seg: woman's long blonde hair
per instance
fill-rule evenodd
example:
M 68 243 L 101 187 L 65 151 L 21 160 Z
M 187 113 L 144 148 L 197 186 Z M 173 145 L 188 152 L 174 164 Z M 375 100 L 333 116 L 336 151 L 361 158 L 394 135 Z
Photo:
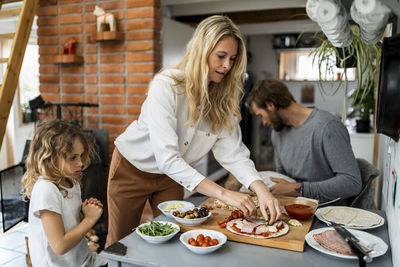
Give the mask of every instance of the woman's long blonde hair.
M 82 157 L 83 166 L 88 166 L 90 162 L 90 157 L 95 154 L 91 139 L 77 126 L 61 120 L 52 120 L 43 123 L 38 127 L 30 144 L 29 153 L 25 163 L 26 171 L 22 179 L 23 193 L 23 199 L 30 198 L 33 187 L 40 176 L 55 184 L 62 191 L 59 185 L 65 176 L 61 169 L 57 167 L 57 160 L 65 160 L 73 150 L 74 139 L 79 138 L 83 146 L 84 150 Z M 78 180 L 72 182 L 80 182 Z
M 232 119 L 232 115 L 236 116 L 239 122 L 241 118 L 240 111 L 240 102 L 243 95 L 243 85 L 245 80 L 246 58 L 245 46 L 240 32 L 238 28 L 228 17 L 224 16 L 216 15 L 207 18 L 200 23 L 196 29 L 191 39 L 187 45 L 185 54 L 183 59 L 176 67 L 184 72 L 184 78 L 173 77 L 176 82 L 185 86 L 189 102 L 190 118 L 187 123 L 192 127 L 201 116 L 209 123 L 213 132 L 223 129 L 227 129 L 230 133 L 233 128 L 235 123 Z M 212 51 L 218 42 L 227 37 L 233 37 L 238 43 L 238 53 L 232 67 L 228 73 L 220 83 L 208 83 L 208 59 Z

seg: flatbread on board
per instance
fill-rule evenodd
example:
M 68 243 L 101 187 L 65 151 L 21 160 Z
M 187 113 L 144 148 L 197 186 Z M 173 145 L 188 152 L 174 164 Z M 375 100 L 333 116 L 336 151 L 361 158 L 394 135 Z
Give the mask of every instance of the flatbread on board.
M 322 218 L 326 220 L 352 227 L 368 227 L 376 225 L 381 223 L 381 217 L 371 212 L 360 209 L 344 207 L 333 207 L 331 208 L 326 208 L 321 214 Z
M 229 221 L 226 226 L 226 229 L 235 234 L 241 235 L 254 238 L 263 239 L 278 237 L 286 234 L 289 230 L 289 225 L 283 221 L 279 221 L 274 223 L 272 226 L 267 226 L 275 228 L 279 223 L 282 223 L 284 227 L 280 230 L 276 232 L 268 232 L 268 236 L 257 235 L 250 233 L 248 233 L 238 232 L 233 229 L 233 226 L 235 223 L 237 228 L 241 229 L 241 225 L 242 225 L 244 220 L 247 220 L 244 218 L 240 218 Z M 252 219 L 252 222 L 264 221 L 262 219 L 258 219 L 256 220 Z

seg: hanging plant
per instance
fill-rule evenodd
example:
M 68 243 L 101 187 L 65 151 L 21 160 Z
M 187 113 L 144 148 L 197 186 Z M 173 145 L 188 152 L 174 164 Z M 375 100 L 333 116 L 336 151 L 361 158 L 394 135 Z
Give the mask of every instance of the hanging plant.
M 370 45 L 365 43 L 361 40 L 358 26 L 352 26 L 353 40 L 349 46 L 342 48 L 335 47 L 325 36 L 322 32 L 318 32 L 314 37 L 321 40 L 321 45 L 310 52 L 313 64 L 317 64 L 319 75 L 319 85 L 322 95 L 334 95 L 342 86 L 343 82 L 345 82 L 344 88 L 345 94 L 342 117 L 343 123 L 346 118 L 346 104 L 348 89 L 348 83 L 347 70 L 349 66 L 345 63 L 354 58 L 355 62 L 350 67 L 355 67 L 357 75 L 357 85 L 351 96 L 353 100 L 353 106 L 357 106 L 362 105 L 364 101 L 368 101 L 367 96 L 374 90 L 375 78 L 379 70 L 380 59 L 381 51 L 377 44 Z M 340 76 L 338 84 L 331 78 L 329 85 L 329 90 L 326 89 L 326 77 L 335 77 L 335 66 L 343 67 L 343 75 Z

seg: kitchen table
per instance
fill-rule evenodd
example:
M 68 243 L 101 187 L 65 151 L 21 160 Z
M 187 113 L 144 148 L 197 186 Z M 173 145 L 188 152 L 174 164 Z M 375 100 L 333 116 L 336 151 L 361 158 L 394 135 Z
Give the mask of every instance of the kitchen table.
M 358 266 L 358 260 L 352 260 L 339 258 L 322 253 L 312 248 L 306 244 L 303 253 L 280 249 L 261 246 L 229 241 L 218 250 L 210 254 L 202 255 L 195 254 L 188 250 L 179 240 L 179 234 L 169 241 L 161 244 L 150 244 L 145 241 L 134 232 L 119 241 L 128 248 L 124 256 L 109 252 L 103 251 L 99 254 L 109 259 L 108 267 L 156 266 L 187 267 L 205 266 L 212 267 L 216 266 L 221 267 L 225 266 L 230 267 L 238 266 L 242 267 L 265 266 L 288 267 L 309 267 L 313 266 L 334 267 Z M 381 238 L 388 244 L 389 248 L 385 255 L 373 259 L 373 261 L 366 266 L 392 267 L 392 258 L 386 221 L 384 225 L 378 228 L 367 230 L 366 231 Z M 197 194 L 188 200 L 197 206 L 208 198 Z M 328 227 L 315 217 L 312 229 Z M 164 215 L 161 215 L 155 220 L 170 221 L 174 220 Z M 387 220 L 384 211 L 376 210 L 375 212 Z

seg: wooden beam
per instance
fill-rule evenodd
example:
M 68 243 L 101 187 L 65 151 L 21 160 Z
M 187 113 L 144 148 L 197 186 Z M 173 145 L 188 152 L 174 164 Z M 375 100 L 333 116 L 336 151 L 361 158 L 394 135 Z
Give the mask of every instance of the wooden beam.
M 0 58 L 0 63 L 8 63 L 8 59 L 10 58 Z
M 30 35 L 31 29 L 38 4 L 39 0 L 24 0 L 18 23 L 11 50 L 8 66 L 4 75 L 2 86 L 0 88 L 0 148 L 2 143 L 7 123 L 8 118 L 14 97 L 23 60 L 26 48 Z
M 221 14 L 227 16 L 230 18 L 237 24 L 263 23 L 268 22 L 286 21 L 297 20 L 302 20 L 309 19 L 306 13 L 305 8 L 289 8 L 285 9 L 263 10 L 252 11 L 236 12 L 231 12 L 223 13 Z M 208 17 L 217 14 L 202 14 L 204 15 L 178 16 L 174 17 L 174 19 L 181 22 L 186 23 L 192 26 L 196 26 L 199 22 Z

